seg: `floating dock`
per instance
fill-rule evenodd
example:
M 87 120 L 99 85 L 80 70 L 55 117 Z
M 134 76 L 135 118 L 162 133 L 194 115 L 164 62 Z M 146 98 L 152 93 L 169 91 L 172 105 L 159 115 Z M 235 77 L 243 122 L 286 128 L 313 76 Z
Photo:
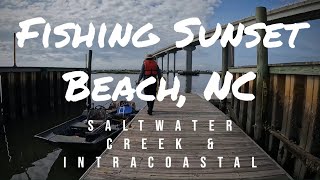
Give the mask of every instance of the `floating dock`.
M 229 118 L 217 108 L 199 96 L 194 94 L 184 94 L 187 100 L 182 108 L 177 108 L 176 103 L 167 98 L 162 102 L 155 103 L 154 116 L 149 116 L 146 112 L 146 107 L 141 110 L 133 120 L 128 130 L 123 132 L 115 139 L 111 150 L 105 150 L 101 155 L 100 166 L 98 169 L 96 161 L 83 175 L 80 179 L 189 179 L 292 179 L 280 165 L 279 165 L 233 122 L 232 127 L 232 131 L 226 131 L 226 122 Z M 155 120 L 164 120 L 163 131 L 156 131 Z M 214 148 L 210 150 L 206 147 L 208 138 L 213 138 L 214 144 Z M 124 149 L 124 138 L 130 138 L 130 149 Z M 148 159 L 151 155 L 154 159 L 154 168 L 148 168 Z M 113 168 L 113 157 L 119 157 L 119 168 Z M 165 163 L 167 155 L 171 157 L 171 168 L 167 168 Z M 146 145 L 147 149 L 141 149 L 141 138 L 147 138 Z M 182 138 L 181 143 L 182 149 L 176 149 L 176 138 Z M 240 168 L 234 168 L 235 156 L 239 156 Z M 202 169 L 200 159 L 202 156 L 206 157 L 206 167 Z M 214 125 L 214 131 L 209 131 L 209 120 L 215 120 Z M 184 156 L 188 157 L 189 168 L 183 168 Z M 163 145 L 165 149 L 159 149 L 158 138 L 164 138 Z M 176 124 L 176 120 L 180 120 L 181 124 L 181 131 L 175 131 Z M 130 167 L 132 157 L 135 157 L 137 168 Z M 218 156 L 223 156 L 222 167 L 219 169 L 219 164 Z M 252 168 L 252 156 L 255 156 L 255 164 L 258 168 Z M 142 132 L 140 130 L 140 124 L 138 120 L 144 120 Z M 198 120 L 195 132 L 192 120 Z

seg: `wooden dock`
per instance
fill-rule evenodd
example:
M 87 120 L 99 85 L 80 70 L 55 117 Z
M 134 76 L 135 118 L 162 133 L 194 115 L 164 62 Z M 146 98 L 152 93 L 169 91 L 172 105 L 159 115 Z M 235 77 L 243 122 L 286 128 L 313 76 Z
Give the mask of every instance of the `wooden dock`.
M 102 153 L 99 168 L 96 161 L 80 179 L 291 179 L 291 177 L 249 137 L 233 122 L 232 131 L 226 131 L 226 120 L 229 118 L 217 108 L 205 100 L 194 94 L 184 94 L 187 100 L 184 106 L 180 109 L 176 107 L 174 102 L 167 98 L 162 102 L 156 103 L 153 116 L 147 115 L 146 108 L 142 109 L 133 120 L 129 129 L 123 132 L 117 137 L 113 143 L 113 148 Z M 155 120 L 164 120 L 164 128 L 162 132 L 156 131 Z M 124 150 L 123 142 L 125 137 L 130 139 L 130 149 Z M 208 138 L 213 138 L 214 144 L 214 148 L 210 150 L 206 147 Z M 172 160 L 172 164 L 171 168 L 166 168 L 165 162 L 166 156 L 170 156 Z M 154 168 L 148 168 L 148 159 L 151 155 L 154 159 Z M 200 156 L 206 156 L 206 168 L 201 168 Z M 113 157 L 119 157 L 119 168 L 113 168 Z M 175 131 L 175 127 L 177 118 L 181 123 L 181 127 L 182 131 Z M 137 168 L 130 168 L 132 156 L 136 158 Z M 141 149 L 141 138 L 147 138 L 146 145 L 147 149 Z M 182 149 L 176 149 L 176 138 L 182 138 L 181 143 Z M 188 156 L 189 168 L 183 168 L 184 156 Z M 235 156 L 239 156 L 240 168 L 234 168 Z M 214 127 L 214 131 L 209 131 L 209 120 L 215 120 Z M 164 138 L 163 145 L 165 149 L 159 149 L 158 138 Z M 253 155 L 255 158 L 255 164 L 258 168 L 252 168 L 251 159 Z M 223 157 L 221 169 L 219 166 L 218 155 Z M 198 120 L 196 130 L 194 132 L 193 121 L 194 119 Z M 142 132 L 140 126 L 138 120 L 144 120 Z

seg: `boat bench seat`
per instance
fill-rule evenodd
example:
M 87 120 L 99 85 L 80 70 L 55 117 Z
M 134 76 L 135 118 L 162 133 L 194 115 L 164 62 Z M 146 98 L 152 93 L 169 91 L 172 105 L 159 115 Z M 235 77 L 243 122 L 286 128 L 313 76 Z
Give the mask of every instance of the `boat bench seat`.
M 80 129 L 88 129 L 89 125 L 88 127 L 88 124 L 81 122 L 77 122 L 73 124 L 72 123 L 71 128 Z
M 87 123 L 81 122 L 77 122 L 75 123 L 70 126 L 71 128 L 80 129 L 88 129 L 88 127 L 89 127 Z M 99 126 L 105 122 L 104 120 L 91 120 L 93 121 L 92 125 L 95 127 Z
M 67 136 L 61 135 L 57 135 L 49 139 L 52 141 L 57 142 L 74 143 L 82 143 L 86 142 L 86 139 L 82 137 L 76 136 Z

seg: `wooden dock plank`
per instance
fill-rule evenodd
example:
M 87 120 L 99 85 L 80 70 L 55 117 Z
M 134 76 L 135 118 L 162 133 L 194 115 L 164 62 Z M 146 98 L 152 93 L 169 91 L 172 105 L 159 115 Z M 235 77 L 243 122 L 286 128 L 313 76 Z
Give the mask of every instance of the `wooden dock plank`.
M 213 105 L 196 95 L 192 94 L 185 94 L 187 100 L 185 104 L 182 108 L 177 108 L 174 103 L 168 97 L 162 103 L 156 103 L 153 117 L 146 114 L 146 108 L 142 109 L 133 120 L 128 131 L 123 132 L 114 140 L 112 149 L 102 153 L 99 168 L 96 161 L 80 179 L 187 179 L 291 179 L 291 177 L 233 122 L 232 131 L 226 131 L 226 121 L 229 118 Z M 156 131 L 155 120 L 164 120 L 163 132 Z M 214 149 L 208 150 L 207 145 L 208 138 L 213 138 L 214 143 Z M 124 138 L 130 138 L 130 149 L 124 149 Z M 175 138 L 182 138 L 181 143 L 182 149 L 176 149 Z M 171 168 L 166 168 L 165 163 L 166 156 L 171 156 Z M 119 157 L 119 168 L 113 168 L 113 157 Z M 189 168 L 183 168 L 184 156 L 188 156 Z M 151 155 L 153 159 L 154 168 L 148 168 L 148 159 Z M 176 120 L 180 120 L 181 127 L 182 131 L 175 131 Z M 240 161 L 240 168 L 234 168 L 234 162 L 237 155 Z M 209 120 L 215 120 L 214 125 L 214 131 L 209 131 Z M 206 167 L 201 169 L 201 156 L 206 157 Z M 130 167 L 132 157 L 135 157 L 137 166 L 135 169 Z M 146 145 L 147 149 L 141 149 L 142 142 L 141 138 L 147 138 Z M 163 143 L 164 149 L 159 149 L 159 138 L 164 138 Z M 219 163 L 218 156 L 223 156 L 222 167 L 219 169 Z M 252 156 L 255 156 L 255 164 L 258 168 L 252 168 Z M 140 126 L 138 120 L 144 120 L 142 132 Z M 192 120 L 198 120 L 195 132 Z

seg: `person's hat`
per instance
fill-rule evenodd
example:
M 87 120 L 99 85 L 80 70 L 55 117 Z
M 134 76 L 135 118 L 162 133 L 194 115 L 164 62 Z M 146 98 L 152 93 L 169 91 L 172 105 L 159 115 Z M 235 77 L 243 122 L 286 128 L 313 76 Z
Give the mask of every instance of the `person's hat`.
M 151 54 L 147 54 L 145 58 L 146 59 L 154 59 L 153 55 Z

